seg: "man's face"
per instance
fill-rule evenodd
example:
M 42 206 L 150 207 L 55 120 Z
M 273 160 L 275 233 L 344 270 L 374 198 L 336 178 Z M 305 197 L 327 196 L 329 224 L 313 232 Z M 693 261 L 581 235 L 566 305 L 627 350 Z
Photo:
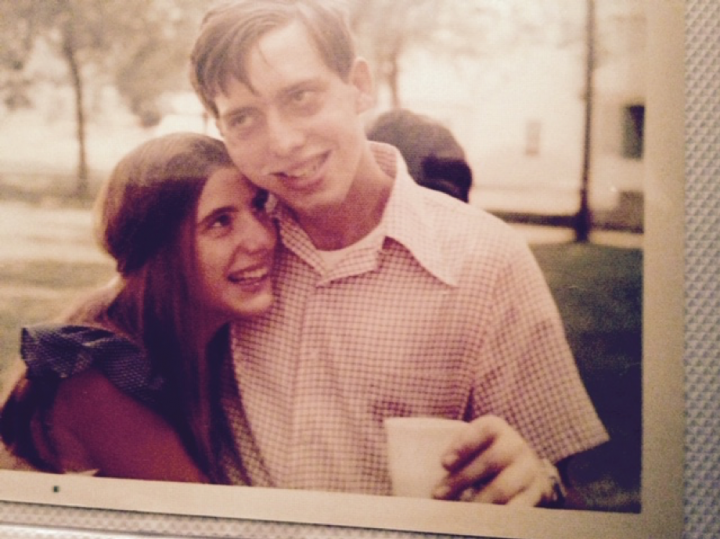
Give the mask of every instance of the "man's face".
M 371 105 L 371 79 L 364 62 L 357 60 L 347 82 L 326 66 L 302 24 L 295 23 L 265 34 L 247 56 L 247 72 L 253 89 L 232 78 L 224 92 L 216 96 L 215 101 L 219 113 L 218 127 L 238 168 L 255 184 L 270 191 L 299 214 L 312 217 L 341 205 L 356 179 L 365 137 L 360 115 Z

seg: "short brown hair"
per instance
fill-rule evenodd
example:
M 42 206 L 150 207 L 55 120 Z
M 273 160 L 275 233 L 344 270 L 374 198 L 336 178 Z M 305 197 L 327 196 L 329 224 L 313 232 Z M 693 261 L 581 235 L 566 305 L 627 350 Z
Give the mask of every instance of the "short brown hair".
M 347 13 L 336 0 L 237 0 L 212 9 L 206 15 L 191 55 L 191 82 L 206 109 L 215 119 L 219 115 L 214 102 L 215 96 L 224 89 L 229 79 L 234 78 L 251 88 L 245 65 L 247 54 L 264 34 L 298 21 L 306 28 L 321 57 L 329 68 L 344 80 L 349 76 L 356 53 L 353 39 L 349 27 Z

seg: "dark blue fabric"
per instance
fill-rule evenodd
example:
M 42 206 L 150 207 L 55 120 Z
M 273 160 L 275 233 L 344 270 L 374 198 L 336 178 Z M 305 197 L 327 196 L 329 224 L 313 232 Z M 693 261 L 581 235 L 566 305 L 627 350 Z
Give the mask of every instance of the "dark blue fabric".
M 39 324 L 23 328 L 21 334 L 21 356 L 27 366 L 28 371 L 27 376 L 31 379 L 49 378 L 62 379 L 72 376 L 94 366 L 102 371 L 107 378 L 122 391 L 151 406 L 156 406 L 160 399 L 164 380 L 153 372 L 150 364 L 141 348 L 127 339 L 105 329 L 85 326 L 57 324 Z

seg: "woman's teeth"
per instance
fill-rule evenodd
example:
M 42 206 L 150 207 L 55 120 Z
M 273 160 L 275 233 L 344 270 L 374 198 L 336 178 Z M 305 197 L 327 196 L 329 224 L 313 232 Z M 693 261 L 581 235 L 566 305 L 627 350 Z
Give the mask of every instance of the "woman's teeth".
M 268 276 L 269 270 L 265 268 L 261 268 L 254 270 L 250 271 L 238 272 L 234 273 L 229 276 L 229 281 L 239 284 L 245 284 L 255 282 L 263 279 Z

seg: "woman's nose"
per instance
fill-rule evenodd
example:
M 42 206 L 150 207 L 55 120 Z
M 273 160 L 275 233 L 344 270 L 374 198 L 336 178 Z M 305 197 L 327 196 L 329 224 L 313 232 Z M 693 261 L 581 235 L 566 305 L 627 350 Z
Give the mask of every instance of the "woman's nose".
M 272 222 L 260 219 L 253 214 L 248 216 L 241 228 L 239 242 L 242 248 L 249 252 L 260 252 L 274 249 L 277 239 L 277 233 L 275 227 Z

